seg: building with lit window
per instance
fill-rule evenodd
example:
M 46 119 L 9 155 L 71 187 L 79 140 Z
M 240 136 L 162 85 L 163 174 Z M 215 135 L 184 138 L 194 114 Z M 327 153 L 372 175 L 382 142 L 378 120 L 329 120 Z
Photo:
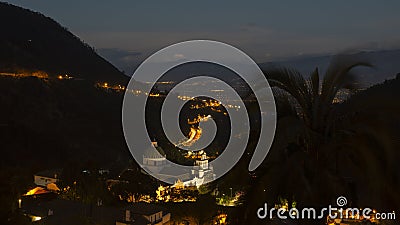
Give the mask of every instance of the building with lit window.
M 170 225 L 171 214 L 165 212 L 158 208 L 153 205 L 143 204 L 136 204 L 131 206 L 127 207 L 123 213 L 123 217 L 120 221 L 116 221 L 116 225 L 156 225 Z
M 56 169 L 54 170 L 48 170 L 39 172 L 34 175 L 34 183 L 39 186 L 46 187 L 50 184 L 54 184 L 58 182 L 59 180 L 60 175 L 62 172 L 62 170 L 60 169 Z

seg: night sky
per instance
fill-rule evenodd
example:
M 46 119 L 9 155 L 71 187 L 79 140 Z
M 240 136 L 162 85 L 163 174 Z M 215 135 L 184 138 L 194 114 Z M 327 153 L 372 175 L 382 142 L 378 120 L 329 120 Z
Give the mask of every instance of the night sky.
M 34 10 L 51 17 L 98 50 L 100 54 L 105 55 L 108 59 L 118 58 L 126 63 L 136 61 L 163 47 L 183 40 L 200 39 L 210 39 L 225 42 L 240 48 L 259 62 L 272 61 L 300 55 L 312 55 L 336 53 L 341 51 L 353 49 L 391 49 L 400 47 L 400 1 L 395 0 L 382 2 L 370 0 L 318 2 L 312 1 L 249 1 L 144 1 L 122 0 L 117 1 L 87 0 L 52 1 L 40 0 L 15 0 L 7 2 Z

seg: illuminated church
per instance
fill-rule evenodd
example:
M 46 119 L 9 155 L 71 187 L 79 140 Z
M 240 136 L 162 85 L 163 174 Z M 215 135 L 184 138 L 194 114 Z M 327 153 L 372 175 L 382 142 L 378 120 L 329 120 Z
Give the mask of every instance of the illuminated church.
M 152 142 L 153 147 L 155 147 L 160 154 L 158 154 L 151 149 L 146 149 L 143 156 L 143 166 L 147 169 L 153 173 L 157 174 L 166 166 L 168 161 L 165 156 L 165 154 L 161 147 L 158 146 L 157 142 Z
M 194 186 L 198 187 L 205 183 L 215 180 L 215 175 L 212 167 L 209 163 L 206 153 L 202 155 L 200 160 L 196 160 L 194 167 L 190 170 L 177 172 L 176 170 L 173 170 L 169 164 L 169 162 L 166 158 L 166 155 L 162 148 L 158 146 L 157 142 L 152 142 L 153 146 L 157 149 L 160 154 L 156 154 L 152 149 L 147 149 L 144 153 L 143 158 L 143 162 L 142 166 L 147 170 L 159 176 L 172 183 L 176 183 L 178 181 L 182 181 L 185 187 Z
M 206 153 L 202 154 L 202 155 L 200 160 L 196 160 L 195 164 L 194 169 L 191 170 L 191 174 L 193 178 L 191 180 L 185 181 L 183 182 L 185 186 L 196 186 L 198 187 L 205 183 L 211 182 L 211 181 L 215 180 L 216 175 L 213 173 L 213 169 L 211 165 L 209 163 Z

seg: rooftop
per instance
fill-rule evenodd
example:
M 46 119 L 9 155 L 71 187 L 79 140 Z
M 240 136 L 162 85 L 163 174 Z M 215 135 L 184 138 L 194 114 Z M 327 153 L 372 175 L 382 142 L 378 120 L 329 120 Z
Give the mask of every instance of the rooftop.
M 55 178 L 55 179 L 59 178 L 59 177 L 62 173 L 63 170 L 61 169 L 51 169 L 53 170 L 49 170 L 41 171 L 35 174 L 35 176 L 39 176 Z

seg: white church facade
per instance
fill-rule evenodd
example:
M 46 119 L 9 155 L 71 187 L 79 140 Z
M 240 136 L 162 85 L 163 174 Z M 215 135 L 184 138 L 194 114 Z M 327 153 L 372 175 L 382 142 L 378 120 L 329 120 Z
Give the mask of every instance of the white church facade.
M 160 154 L 154 154 L 154 151 L 150 150 L 145 151 L 143 157 L 143 161 L 142 165 L 144 169 L 149 171 L 162 177 L 166 180 L 168 180 L 172 183 L 176 183 L 178 181 L 182 181 L 185 187 L 194 186 L 199 187 L 204 184 L 215 180 L 216 175 L 213 173 L 213 169 L 209 162 L 206 152 L 202 155 L 200 160 L 196 160 L 193 169 L 189 170 L 176 174 L 176 171 L 171 169 L 169 162 L 166 158 L 165 154 L 162 149 L 158 146 L 157 142 L 152 142 L 153 146 L 157 149 Z

